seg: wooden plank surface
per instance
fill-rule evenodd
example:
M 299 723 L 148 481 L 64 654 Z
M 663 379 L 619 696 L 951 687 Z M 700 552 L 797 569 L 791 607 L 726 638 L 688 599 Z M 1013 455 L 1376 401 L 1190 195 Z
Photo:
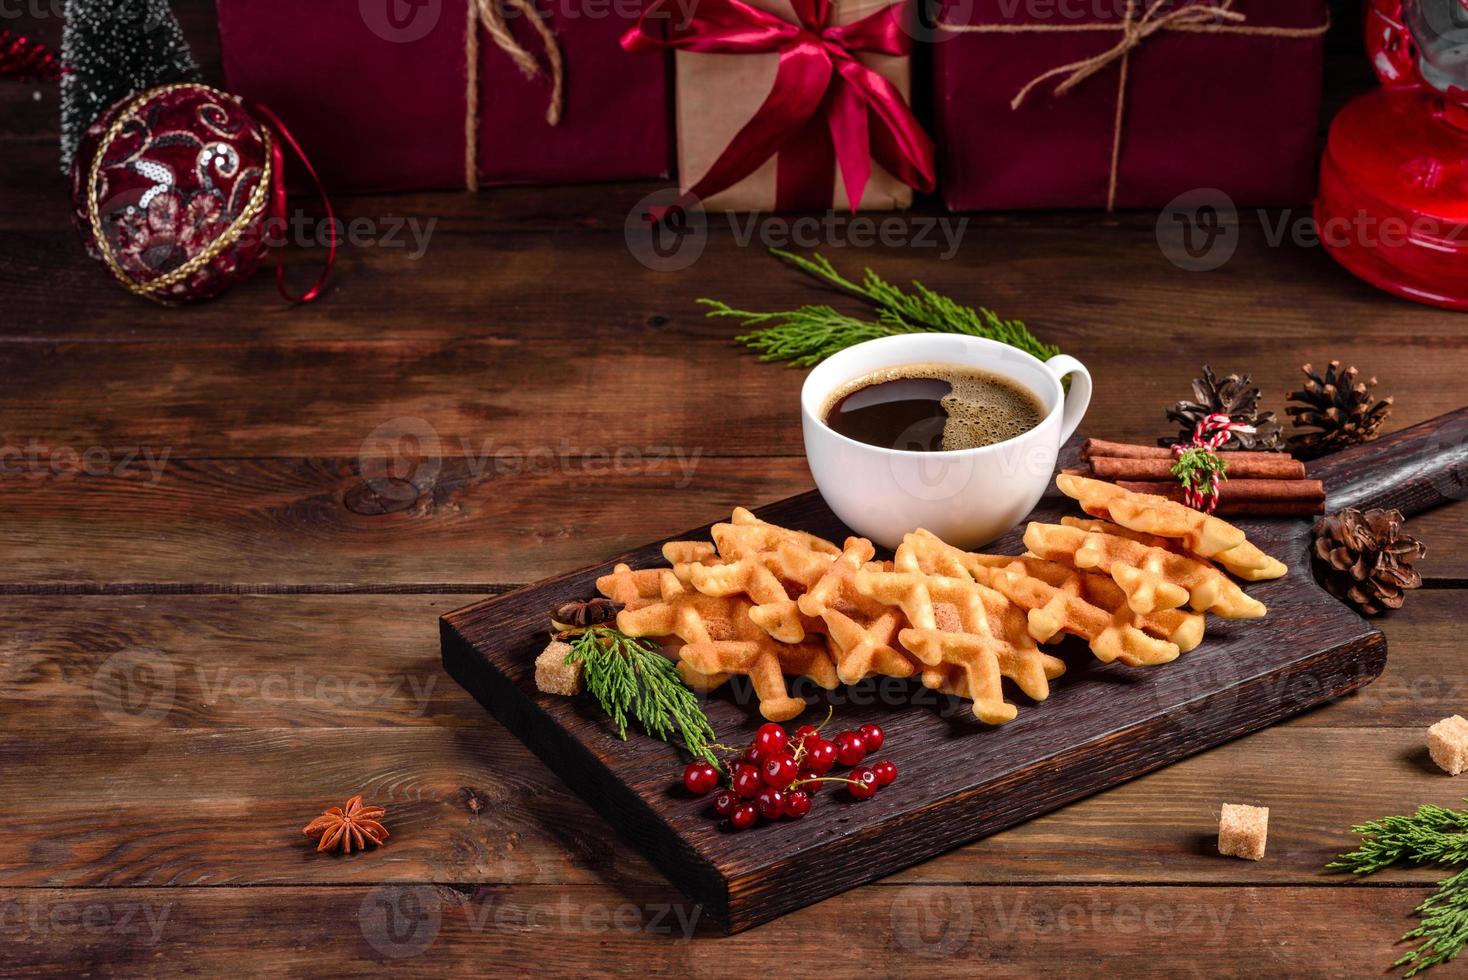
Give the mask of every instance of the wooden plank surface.
M 455 600 L 438 597 L 10 597 L 0 602 L 9 624 L 0 699 L 8 708 L 1 733 L 10 785 L 25 787 L 0 814 L 0 885 L 326 883 L 385 873 L 394 881 L 657 881 L 661 878 L 505 730 L 485 723 L 478 705 L 437 671 L 436 614 Z M 1335 883 L 1313 874 L 1343 843 L 1348 825 L 1389 811 L 1403 799 L 1452 805 L 1463 791 L 1424 761 L 1421 731 L 1463 704 L 1454 592 L 1428 592 L 1385 625 L 1393 652 L 1384 678 L 1364 691 L 1280 727 L 1192 759 L 897 876 L 897 880 L 1041 883 L 1051 879 L 1119 883 L 1137 878 L 1171 883 L 1284 882 Z M 412 829 L 377 861 L 303 863 L 296 832 L 315 807 L 347 787 L 372 790 Z M 1276 811 L 1272 849 L 1290 859 L 1254 864 L 1219 860 L 1197 844 L 1209 834 L 1219 802 L 1265 799 Z M 179 778 L 203 755 L 214 771 L 207 781 Z M 461 792 L 476 789 L 489 805 L 471 820 Z M 1108 844 L 1077 864 L 1074 841 L 1106 840 Z M 1303 781 L 1295 769 L 1303 759 L 1329 776 Z M 249 818 L 261 824 L 246 840 L 238 839 L 236 821 Z M 369 607 L 398 613 L 388 625 L 368 618 Z M 107 800 L 114 818 L 97 824 L 96 801 Z M 93 749 L 79 758 L 74 748 L 79 737 Z M 343 663 L 342 648 L 357 651 L 355 663 Z
M 1390 873 L 1378 887 L 1321 874 L 1351 823 L 1428 802 L 1452 805 L 1467 791 L 1423 760 L 1422 728 L 1468 706 L 1461 655 L 1468 526 L 1460 506 L 1412 521 L 1433 551 L 1422 567 L 1432 586 L 1384 623 L 1393 651 L 1384 677 L 1360 694 L 730 940 L 683 939 L 671 887 L 437 669 L 436 615 L 464 602 L 808 486 L 792 419 L 801 372 L 756 364 L 693 304 L 702 295 L 770 308 L 826 298 L 717 223 L 702 261 L 677 276 L 647 271 L 626 251 L 622 222 L 651 185 L 337 198 L 343 216 L 436 222 L 421 259 L 385 246 L 347 250 L 329 301 L 292 310 L 264 275 L 206 306 L 171 312 L 125 298 L 77 248 L 55 159 L 55 91 L 10 83 L 0 87 L 0 369 L 0 445 L 105 453 L 96 476 L 46 462 L 0 470 L 0 735 L 6 804 L 0 811 L 0 972 L 335 974 L 387 965 L 410 976 L 511 971 L 554 948 L 558 973 L 768 973 L 772 952 L 792 975 L 1053 973 L 1360 975 L 1383 970 L 1435 872 Z M 1241 214 L 1237 255 L 1212 274 L 1182 272 L 1158 248 L 1155 215 L 1038 214 L 973 216 L 951 260 L 922 249 L 828 249 L 845 270 L 868 264 L 1021 318 L 1093 367 L 1107 436 L 1145 441 L 1165 430 L 1161 406 L 1183 395 L 1199 363 L 1252 371 L 1277 411 L 1303 360 L 1350 359 L 1398 396 L 1395 429 L 1460 405 L 1468 332 L 1461 317 L 1392 300 L 1349 278 L 1319 249 L 1269 243 L 1277 223 L 1298 213 Z M 438 473 L 405 508 L 363 493 L 363 442 L 401 418 L 424 418 L 447 444 Z M 307 817 L 359 787 L 389 803 L 395 837 L 383 852 L 335 862 L 313 858 L 298 830 Z M 564 439 L 579 448 L 679 445 L 702 454 L 686 486 L 679 470 L 509 472 L 514 452 Z M 1258 864 L 1219 859 L 1207 845 L 1221 802 L 1262 802 L 1274 808 L 1270 857 Z M 1357 40 L 1359 4 L 1336 2 L 1328 107 L 1371 83 Z M 175 4 L 209 77 L 219 78 L 212 3 Z M 42 6 L 4 25 L 57 41 L 61 22 Z M 123 461 L 130 446 L 169 454 L 160 474 Z M 429 944 L 412 927 L 417 910 L 437 910 L 441 925 Z M 319 249 L 292 251 L 291 274 L 307 278 Z M 465 786 L 489 802 L 478 817 L 464 807 Z
M 651 968 L 674 975 L 761 975 L 773 957 L 785 956 L 782 974 L 810 978 L 878 973 L 949 977 L 1033 977 L 1036 971 L 1064 974 L 1098 971 L 1143 977 L 1255 976 L 1262 967 L 1280 975 L 1341 976 L 1371 972 L 1408 921 L 1403 912 L 1426 893 L 1425 888 L 1201 888 L 1060 886 L 1016 887 L 922 885 L 876 886 L 833 899 L 751 933 L 717 939 L 700 932 L 697 914 L 666 891 L 627 892 L 601 887 L 488 885 L 470 894 L 428 885 L 229 889 L 0 890 L 0 905 L 11 922 L 31 923 L 18 941 L 0 945 L 0 968 L 70 977 L 76 970 L 144 974 L 181 961 L 203 974 L 226 974 L 268 955 L 273 969 L 292 976 L 387 967 L 406 976 L 516 973 L 532 961 L 557 974 L 645 976 Z M 1330 923 L 1331 943 L 1313 942 L 1299 930 L 1307 922 Z

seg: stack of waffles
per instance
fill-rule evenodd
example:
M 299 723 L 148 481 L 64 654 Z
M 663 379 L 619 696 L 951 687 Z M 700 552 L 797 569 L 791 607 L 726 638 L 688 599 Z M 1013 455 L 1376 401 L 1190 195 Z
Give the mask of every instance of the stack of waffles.
M 622 564 L 596 582 L 599 592 L 622 605 L 616 627 L 630 636 L 657 638 L 677 661 L 681 677 L 694 689 L 711 691 L 735 675 L 748 676 L 766 719 L 791 720 L 807 706 L 787 688 L 787 677 L 807 677 L 826 690 L 874 676 L 920 679 L 925 686 L 969 699 L 978 720 L 995 725 L 1014 719 L 1017 709 L 1003 697 L 1005 679 L 1034 701 L 1044 701 L 1065 664 L 1040 648 L 1067 634 L 1081 637 L 1100 660 L 1141 667 L 1165 664 L 1202 642 L 1206 612 L 1227 618 L 1258 618 L 1266 611 L 1224 571 L 1248 581 L 1279 577 L 1286 567 L 1248 542 L 1240 529 L 1174 502 L 1075 476 L 1060 476 L 1058 485 L 1091 516 L 1066 518 L 1058 525 L 1031 523 L 1024 536 L 1026 555 L 1004 556 L 965 552 L 920 529 L 907 535 L 890 562 L 878 562 L 871 542 L 851 536 L 840 546 L 808 533 L 766 523 L 742 508 L 711 530 L 712 542 L 680 541 L 664 546 L 665 568 L 634 569 Z

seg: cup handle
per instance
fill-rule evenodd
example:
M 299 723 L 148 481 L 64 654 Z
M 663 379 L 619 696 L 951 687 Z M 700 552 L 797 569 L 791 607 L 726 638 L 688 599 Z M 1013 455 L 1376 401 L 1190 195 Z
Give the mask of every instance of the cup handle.
M 1069 440 L 1087 411 L 1092 396 L 1092 380 L 1087 368 L 1078 360 L 1068 355 L 1060 354 L 1046 361 L 1044 366 L 1060 381 L 1067 375 L 1071 375 L 1071 387 L 1069 392 L 1063 396 L 1064 400 L 1060 441 L 1062 445 Z

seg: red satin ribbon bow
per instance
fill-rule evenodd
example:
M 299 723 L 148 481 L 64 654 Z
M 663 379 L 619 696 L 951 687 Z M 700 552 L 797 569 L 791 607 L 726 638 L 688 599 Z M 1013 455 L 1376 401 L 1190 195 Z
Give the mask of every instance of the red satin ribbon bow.
M 855 211 L 870 178 L 873 160 L 913 189 L 928 192 L 935 186 L 934 148 L 899 91 L 891 82 L 856 59 L 856 53 L 908 55 L 913 41 L 901 26 L 902 0 L 850 24 L 831 25 L 831 0 L 792 0 L 798 24 L 736 0 L 654 0 L 620 42 L 629 53 L 669 48 L 700 53 L 779 53 L 779 64 L 773 87 L 761 106 L 689 193 L 703 199 L 736 184 L 778 153 L 776 207 L 782 210 L 817 210 L 831 207 L 831 188 L 837 162 L 851 209 Z

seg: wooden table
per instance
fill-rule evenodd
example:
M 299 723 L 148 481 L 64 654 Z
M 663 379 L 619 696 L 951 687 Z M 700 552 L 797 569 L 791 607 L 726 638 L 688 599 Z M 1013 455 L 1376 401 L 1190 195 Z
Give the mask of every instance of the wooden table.
M 1392 657 L 1384 678 L 1350 698 L 731 939 L 706 935 L 693 908 L 440 671 L 436 618 L 447 609 L 809 485 L 796 414 L 801 371 L 757 362 L 693 302 L 710 295 L 760 309 L 795 305 L 820 295 L 716 220 L 702 259 L 681 273 L 653 272 L 628 253 L 622 222 L 650 185 L 339 198 L 345 217 L 437 219 L 424 256 L 382 246 L 347 249 L 328 300 L 297 310 L 279 303 L 267 275 L 197 309 L 163 310 L 125 296 L 78 249 L 54 156 L 55 92 L 0 87 L 5 192 L 0 197 L 0 435 L 8 448 L 0 503 L 5 539 L 0 577 L 0 971 L 350 973 L 379 963 L 422 974 L 509 972 L 533 963 L 562 972 L 840 974 L 862 968 L 891 973 L 1054 972 L 1360 974 L 1383 970 L 1437 872 L 1392 872 L 1360 884 L 1322 872 L 1355 823 L 1427 802 L 1454 805 L 1468 790 L 1435 770 L 1424 753 L 1425 726 L 1468 707 L 1462 649 L 1468 534 L 1461 505 L 1413 522 L 1429 546 L 1426 588 L 1385 621 Z M 1318 248 L 1268 242 L 1280 212 L 1245 214 L 1233 260 L 1207 274 L 1182 271 L 1159 250 L 1155 215 L 1032 214 L 969 217 L 959 252 L 880 246 L 826 250 L 847 271 L 869 265 L 1019 318 L 1089 364 L 1099 386 L 1087 427 L 1107 437 L 1147 440 L 1167 430 L 1161 407 L 1185 394 L 1199 364 L 1251 371 L 1279 410 L 1302 362 L 1354 362 L 1396 396 L 1395 429 L 1460 406 L 1468 367 L 1468 319 L 1391 299 L 1348 277 Z M 316 812 L 358 791 L 388 806 L 393 839 L 384 850 L 343 859 L 317 856 L 299 830 Z M 379 500 L 362 489 L 381 435 L 419 434 L 431 458 L 405 501 Z M 1259 864 L 1218 857 L 1212 845 L 1221 802 L 1263 803 L 1272 810 L 1269 856 Z M 181 6 L 204 62 L 217 63 L 209 5 Z M 291 258 L 303 279 L 319 251 Z

